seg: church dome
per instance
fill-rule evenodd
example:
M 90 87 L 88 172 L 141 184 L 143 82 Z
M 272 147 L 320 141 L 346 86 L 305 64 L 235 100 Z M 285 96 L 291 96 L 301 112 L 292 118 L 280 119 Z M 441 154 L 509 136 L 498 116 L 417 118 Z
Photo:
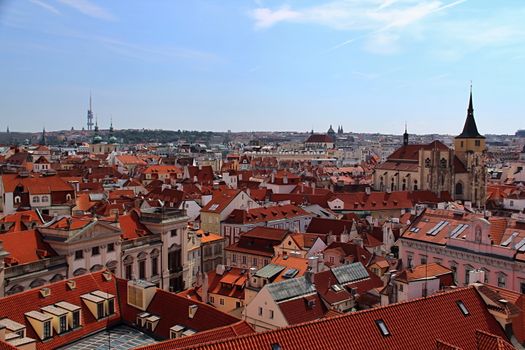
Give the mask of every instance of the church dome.
M 109 139 L 109 141 L 112 145 L 113 144 L 117 143 L 117 138 L 115 136 L 111 136 Z
M 102 137 L 99 135 L 95 135 L 93 138 L 93 143 L 96 144 L 100 143 L 102 141 Z

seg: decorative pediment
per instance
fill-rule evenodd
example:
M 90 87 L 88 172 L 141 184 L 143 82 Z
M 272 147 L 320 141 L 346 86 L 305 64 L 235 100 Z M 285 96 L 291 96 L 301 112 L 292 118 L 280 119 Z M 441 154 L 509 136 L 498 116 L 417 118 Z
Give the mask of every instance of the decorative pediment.
M 77 232 L 72 234 L 69 239 L 66 240 L 67 243 L 71 243 L 81 241 L 87 241 L 100 238 L 106 238 L 109 236 L 120 236 L 121 230 L 113 226 L 108 223 L 97 221 L 93 222 Z

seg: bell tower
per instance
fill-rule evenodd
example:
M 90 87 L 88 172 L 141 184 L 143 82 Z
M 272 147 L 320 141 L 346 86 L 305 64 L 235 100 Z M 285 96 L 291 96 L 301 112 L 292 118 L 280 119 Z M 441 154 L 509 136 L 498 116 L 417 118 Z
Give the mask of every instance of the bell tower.
M 486 148 L 485 137 L 479 133 L 475 122 L 472 93 L 472 85 L 470 89 L 469 103 L 467 111 L 467 116 L 462 133 L 456 137 L 454 141 L 455 149 L 455 154 L 464 166 L 468 175 L 466 179 L 456 179 L 454 194 L 456 199 L 470 200 L 473 206 L 482 207 L 485 203 L 486 170 L 485 165 L 485 156 Z

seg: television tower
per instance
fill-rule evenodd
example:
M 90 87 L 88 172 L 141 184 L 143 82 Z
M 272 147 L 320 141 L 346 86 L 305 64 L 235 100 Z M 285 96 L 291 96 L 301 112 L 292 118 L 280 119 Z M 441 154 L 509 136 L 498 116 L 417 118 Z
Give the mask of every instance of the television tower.
M 90 92 L 89 107 L 87 114 L 87 130 L 89 131 L 93 130 L 93 124 L 94 126 L 93 120 L 92 101 L 92 97 Z

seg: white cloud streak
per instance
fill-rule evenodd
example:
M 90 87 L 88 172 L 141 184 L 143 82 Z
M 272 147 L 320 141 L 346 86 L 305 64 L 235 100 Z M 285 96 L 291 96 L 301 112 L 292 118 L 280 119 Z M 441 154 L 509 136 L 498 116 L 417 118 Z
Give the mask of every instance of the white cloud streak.
M 60 15 L 61 13 L 60 11 L 53 6 L 40 0 L 30 0 L 30 2 L 46 10 L 47 11 L 56 15 Z
M 355 37 L 337 44 L 328 49 L 327 52 L 334 51 L 354 42 L 365 39 L 365 49 L 376 53 L 389 54 L 399 51 L 400 47 L 399 42 L 402 37 L 402 32 L 414 24 L 418 24 L 431 15 L 459 5 L 468 0 L 458 0 L 446 3 L 438 0 L 352 0 L 337 0 L 324 4 L 298 9 L 293 9 L 287 5 L 274 10 L 266 7 L 261 7 L 252 11 L 251 15 L 254 20 L 254 27 L 259 30 L 269 28 L 279 23 L 300 23 L 320 25 L 343 31 L 351 31 L 356 33 Z
M 94 18 L 108 21 L 112 21 L 116 19 L 109 11 L 87 0 L 57 0 L 62 4 L 70 7 L 83 14 Z

